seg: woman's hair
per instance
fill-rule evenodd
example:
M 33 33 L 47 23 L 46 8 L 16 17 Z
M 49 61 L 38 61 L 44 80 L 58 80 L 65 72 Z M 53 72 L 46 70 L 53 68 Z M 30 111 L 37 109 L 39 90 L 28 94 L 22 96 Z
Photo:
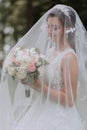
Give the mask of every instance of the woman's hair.
M 65 30 L 65 28 L 69 30 L 69 29 L 73 28 L 71 29 L 74 29 L 73 31 L 69 31 L 66 35 L 67 35 L 67 39 L 71 47 L 75 50 L 75 29 L 76 18 L 74 11 L 72 10 L 68 7 L 67 8 L 68 12 L 67 13 L 69 14 L 65 15 L 67 14 L 61 10 L 56 8 L 51 11 L 48 15 L 46 19 L 48 22 L 48 18 L 51 17 L 56 17 L 61 21 L 62 25 L 64 28 Z
M 46 19 L 48 22 L 48 18 L 51 17 L 58 17 L 58 18 L 61 22 L 64 27 L 64 25 L 65 19 L 64 21 L 65 17 L 64 13 L 60 10 L 58 9 L 53 9 L 48 15 Z

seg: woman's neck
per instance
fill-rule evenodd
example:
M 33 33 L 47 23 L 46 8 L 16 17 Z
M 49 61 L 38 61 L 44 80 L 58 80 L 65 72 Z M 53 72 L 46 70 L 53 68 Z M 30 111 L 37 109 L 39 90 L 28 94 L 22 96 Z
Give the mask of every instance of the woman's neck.
M 60 43 L 55 43 L 55 51 L 59 51 L 57 52 L 63 51 L 69 48 L 71 48 L 71 47 L 68 42 L 58 42 Z

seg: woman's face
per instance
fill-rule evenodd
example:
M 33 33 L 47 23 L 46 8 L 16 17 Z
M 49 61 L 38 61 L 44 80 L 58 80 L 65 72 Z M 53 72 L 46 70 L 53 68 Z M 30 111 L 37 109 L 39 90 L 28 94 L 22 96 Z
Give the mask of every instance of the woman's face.
M 56 17 L 49 17 L 47 23 L 47 29 L 48 33 L 52 40 L 53 41 L 57 43 L 60 42 L 60 44 L 63 39 L 64 31 L 64 30 L 63 26 L 60 20 Z

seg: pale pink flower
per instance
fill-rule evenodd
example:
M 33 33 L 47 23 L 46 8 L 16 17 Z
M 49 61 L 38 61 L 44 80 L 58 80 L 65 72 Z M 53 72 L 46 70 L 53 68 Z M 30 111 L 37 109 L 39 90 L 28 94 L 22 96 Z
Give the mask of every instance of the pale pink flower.
M 28 55 L 28 50 L 24 49 L 23 48 L 23 53 L 22 51 L 23 55 Z
M 16 57 L 12 56 L 14 57 L 11 57 L 10 61 L 12 62 L 10 63 L 15 63 L 16 65 L 20 65 L 20 62 L 16 60 Z
M 35 63 L 33 61 L 29 63 L 28 66 L 28 71 L 30 72 L 34 72 L 36 69 Z
M 10 61 L 12 62 L 16 62 L 16 57 L 12 56 L 14 57 L 11 57 Z

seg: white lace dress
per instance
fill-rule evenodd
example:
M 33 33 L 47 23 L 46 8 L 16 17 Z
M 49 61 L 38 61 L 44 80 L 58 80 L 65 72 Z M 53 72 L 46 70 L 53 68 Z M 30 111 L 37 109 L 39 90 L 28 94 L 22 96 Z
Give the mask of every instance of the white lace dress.
M 80 118 L 75 108 L 76 107 L 65 108 L 64 106 L 56 104 L 55 102 L 51 102 L 46 106 L 45 102 L 45 98 L 42 103 L 41 105 L 40 101 L 40 97 L 38 97 L 38 98 L 34 103 L 28 110 L 25 115 L 19 122 L 19 123 L 13 125 L 14 128 L 15 126 L 14 130 L 84 130 L 83 127 L 82 122 L 81 124 Z M 60 65 L 61 61 L 65 54 L 69 53 L 70 52 L 74 53 L 75 52 L 71 49 L 68 49 L 64 51 L 59 54 L 58 57 L 57 57 L 53 60 L 52 60 L 51 55 L 48 56 L 50 61 L 52 61 L 51 64 L 49 65 L 49 69 L 48 69 L 49 71 L 48 73 L 51 77 L 51 81 L 56 73 L 54 73 L 54 69 L 52 69 L 55 64 L 56 63 L 58 64 L 56 65 L 60 67 Z M 62 80 L 59 77 L 57 78 L 60 80 Z M 57 71 L 58 76 L 59 75 Z M 40 109 L 41 111 L 38 110 Z M 52 53 L 48 53 L 50 54 Z M 40 108 L 41 106 L 41 110 Z M 56 59 L 56 62 L 55 61 Z M 56 88 L 56 85 L 55 86 Z

